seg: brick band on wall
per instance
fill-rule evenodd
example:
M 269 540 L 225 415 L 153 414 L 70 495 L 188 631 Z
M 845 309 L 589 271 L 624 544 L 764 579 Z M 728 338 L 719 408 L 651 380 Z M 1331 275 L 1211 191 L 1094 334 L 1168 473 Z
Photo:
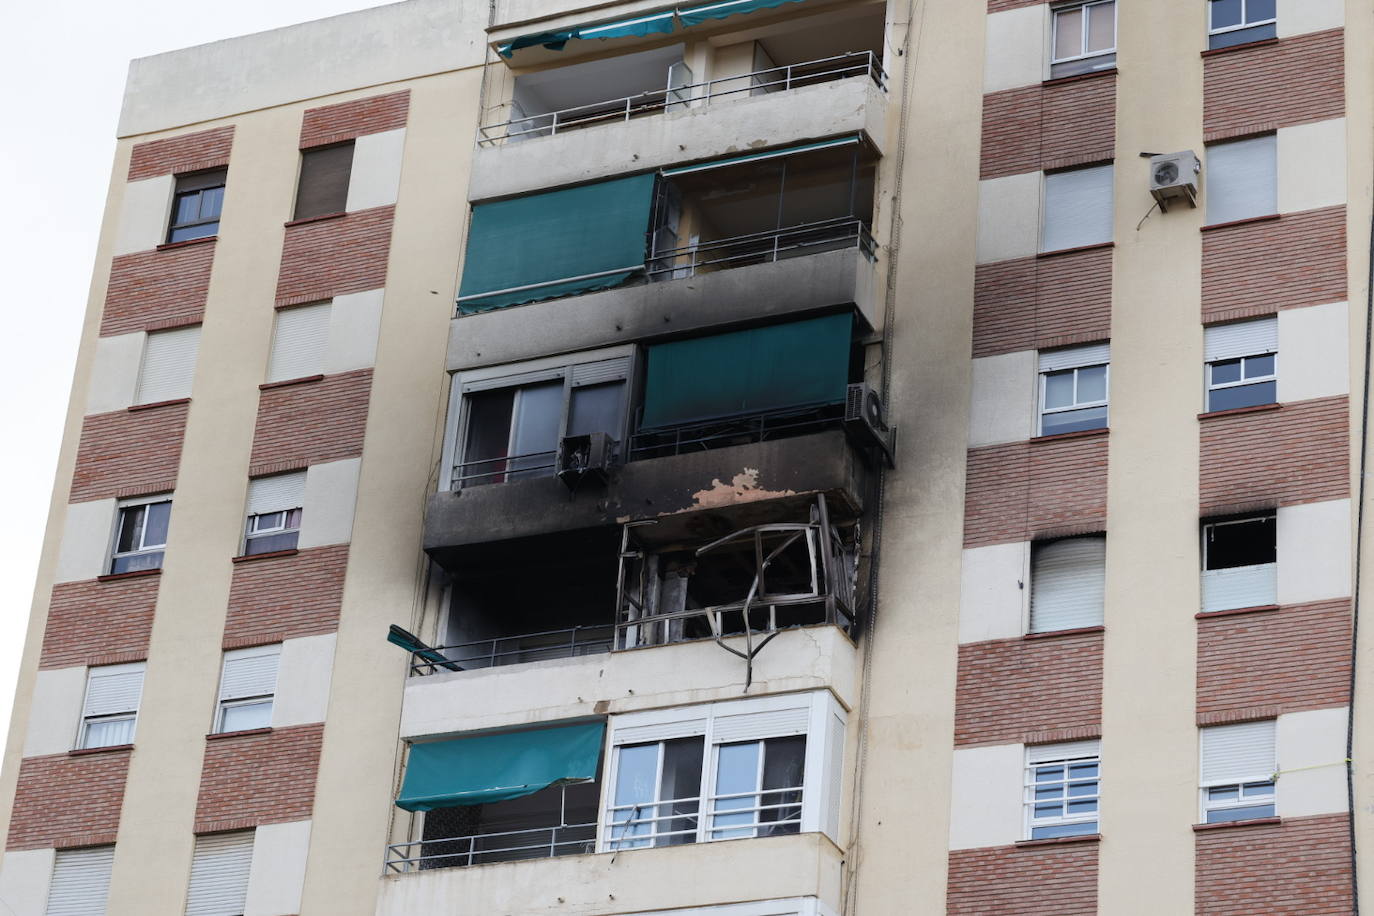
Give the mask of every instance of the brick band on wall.
M 1106 340 L 1110 337 L 1113 249 L 1100 248 L 1043 258 L 1029 257 L 982 265 L 976 267 L 972 354 L 975 358 L 1029 349 L 1040 349 Z
M 92 580 L 58 584 L 53 587 L 40 658 L 40 668 L 46 669 L 82 665 L 122 663 L 146 658 L 161 576 L 147 576 L 106 582 Z
M 1085 841 L 1066 845 L 1034 847 L 994 847 L 952 851 L 949 856 L 947 916 L 992 916 L 996 914 L 1015 914 L 1019 916 L 1096 916 L 1098 895 L 1098 842 Z
M 183 402 L 132 412 L 124 410 L 90 415 L 84 419 L 78 448 L 70 499 L 74 502 L 113 497 L 133 491 L 154 492 L 174 485 L 177 475 L 189 405 Z
M 370 396 L 373 370 L 365 369 L 328 376 L 318 380 L 263 391 L 260 398 L 251 457 L 254 473 L 259 473 L 257 466 L 267 463 L 299 467 L 361 455 Z
M 1341 117 L 1345 114 L 1343 53 L 1344 29 L 1335 29 L 1280 39 L 1274 43 L 1236 50 L 1207 57 L 1204 62 L 1204 134 L 1209 140 L 1250 130 L 1271 129 Z
M 1053 536 L 1104 530 L 1106 519 L 1108 441 L 1105 435 L 1082 438 L 1052 438 L 974 448 L 968 450 L 964 542 L 966 548 Z
M 62 754 L 26 758 L 21 762 L 6 849 L 33 849 L 76 845 L 88 842 L 111 842 L 118 828 L 131 750 L 124 750 L 74 757 Z
M 228 165 L 235 128 L 231 126 L 138 144 L 132 148 L 128 179 L 132 181 L 170 174 L 180 174 Z
M 274 729 L 267 733 L 248 734 L 207 741 L 195 817 L 195 832 L 246 828 L 264 824 L 283 823 L 308 819 L 312 812 L 323 729 L 323 723 Z
M 1195 916 L 1249 916 L 1285 914 L 1320 916 L 1343 916 L 1353 912 L 1350 871 L 1349 816 L 1344 814 L 1283 819 L 1283 823 L 1197 832 L 1195 842 Z
M 1283 215 L 1276 219 L 1206 230 L 1203 234 L 1202 273 L 1202 319 L 1206 323 L 1270 314 L 1282 309 L 1347 300 L 1346 251 L 1346 214 L 1344 205 Z
M 305 148 L 336 143 L 364 135 L 406 127 L 410 95 L 409 89 L 399 92 L 306 110 L 303 116 L 299 147 Z
M 280 641 L 288 638 L 331 633 L 337 629 L 349 548 L 344 544 L 302 550 L 294 556 L 270 558 L 237 564 L 233 571 L 224 636 L 225 648 Z
M 286 229 L 276 297 L 277 305 L 283 306 L 323 300 L 333 296 L 381 288 L 385 285 L 394 210 L 391 205 L 353 212 L 337 218 L 291 226 Z
M 991 93 L 984 96 L 983 105 L 980 178 L 986 179 L 1112 159 L 1114 154 L 1116 81 L 1114 72 L 1083 79 L 1049 85 L 1035 85 Z
M 108 336 L 180 324 L 192 324 L 201 321 L 204 312 L 216 243 L 212 240 L 188 246 L 123 255 L 113 258 L 99 336 Z
M 1018 743 L 1036 739 L 1045 732 L 1096 727 L 1101 721 L 1103 634 L 1098 631 L 1029 640 L 1017 638 L 960 645 L 955 704 L 955 745 Z

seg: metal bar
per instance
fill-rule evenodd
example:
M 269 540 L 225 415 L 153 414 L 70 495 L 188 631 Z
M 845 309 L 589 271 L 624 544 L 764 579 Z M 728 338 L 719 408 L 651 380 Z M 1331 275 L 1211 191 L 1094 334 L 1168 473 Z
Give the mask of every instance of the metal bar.
M 642 270 L 644 264 L 637 264 L 632 266 L 602 271 L 525 285 L 473 294 L 459 297 L 456 301 L 460 303 L 477 299 L 517 292 L 521 292 L 562 283 L 591 279 L 617 274 Z

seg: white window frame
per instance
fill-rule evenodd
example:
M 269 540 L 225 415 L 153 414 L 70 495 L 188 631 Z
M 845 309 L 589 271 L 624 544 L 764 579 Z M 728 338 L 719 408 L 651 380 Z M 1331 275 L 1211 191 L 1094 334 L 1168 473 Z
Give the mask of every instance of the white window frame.
M 1202 525 L 1201 564 L 1203 611 L 1226 610 L 1249 605 L 1239 605 L 1224 607 L 1213 607 L 1213 601 L 1209 599 L 1209 582 L 1236 576 L 1267 578 L 1266 586 L 1272 598 L 1268 603 L 1277 602 L 1277 562 L 1239 566 L 1214 570 L 1208 568 L 1211 534 L 1215 528 L 1264 520 L 1275 526 L 1275 542 L 1277 547 L 1277 512 L 1271 511 L 1232 518 L 1225 518 L 1208 521 L 1204 520 Z
M 106 569 L 112 572 L 115 562 L 119 559 L 159 552 L 165 552 L 167 546 L 165 541 L 160 545 L 149 545 L 145 542 L 136 550 L 118 552 L 119 537 L 125 510 L 164 502 L 173 503 L 173 493 L 164 493 L 143 497 L 122 499 L 117 502 L 113 526 L 107 551 Z M 170 510 L 169 508 L 168 536 L 170 536 Z M 144 530 L 146 534 L 146 520 Z
M 291 513 L 302 509 L 302 507 L 291 507 L 293 508 L 255 514 L 248 517 L 245 537 L 245 541 L 250 541 L 256 538 L 276 535 L 293 532 L 299 532 L 300 528 L 299 524 L 292 526 L 288 524 Z M 261 520 L 272 516 L 282 516 L 280 523 L 275 525 L 265 525 Z
M 1107 408 L 1108 416 L 1102 428 L 1108 428 L 1110 424 L 1110 344 L 1099 344 L 1040 353 L 1040 363 L 1037 381 L 1036 435 L 1044 435 L 1044 420 L 1047 415 L 1067 413 L 1099 407 Z M 1046 407 L 1047 384 L 1049 376 L 1061 374 L 1072 371 L 1074 380 L 1074 402 L 1067 407 L 1051 408 Z M 1106 397 L 1100 400 L 1078 402 L 1078 374 L 1080 370 L 1103 367 L 1105 372 Z
M 78 749 L 91 749 L 101 747 L 115 747 L 123 745 L 88 745 L 91 724 L 120 721 L 131 722 L 129 744 L 133 743 L 136 736 L 138 714 L 141 706 L 142 677 L 146 675 L 146 662 L 135 662 L 115 665 L 93 666 L 87 669 L 81 709 L 81 715 L 74 747 Z M 132 709 L 100 714 L 87 714 L 93 682 L 102 677 L 129 675 L 136 673 L 140 675 L 140 685 L 139 696 Z
M 1053 8 L 1051 12 L 1050 23 L 1051 34 L 1050 39 L 1051 47 L 1050 64 L 1052 76 L 1054 66 L 1116 54 L 1117 48 L 1117 27 L 1118 19 L 1115 8 L 1116 0 L 1088 0 L 1088 2 L 1072 3 Z M 1113 39 L 1111 48 L 1062 57 L 1058 55 L 1057 40 L 1059 31 L 1057 27 L 1058 19 L 1061 14 L 1079 10 L 1085 11 L 1081 28 L 1081 46 L 1086 49 L 1088 41 L 1090 14 L 1088 8 L 1112 4 Z
M 269 721 L 275 706 L 276 687 L 280 677 L 280 667 L 281 643 L 230 651 L 223 653 L 219 691 L 212 732 L 217 734 L 225 732 L 224 724 L 226 709 L 259 704 L 267 702 Z M 224 675 L 231 661 L 244 658 L 266 657 L 275 656 L 279 661 L 272 692 L 242 697 L 224 698 Z
M 1100 739 L 1091 739 L 1086 741 L 1058 743 L 1050 745 L 1030 745 L 1025 748 L 1025 765 L 1023 769 L 1023 838 L 1030 841 L 1036 828 L 1088 824 L 1098 825 L 1093 829 L 1074 836 L 1091 835 L 1100 832 L 1102 767 Z M 1075 781 L 1068 777 L 1067 767 L 1073 764 L 1080 764 L 1092 762 L 1097 766 L 1097 776 L 1092 780 L 1098 787 L 1093 795 L 1072 796 L 1077 801 L 1091 800 L 1097 803 L 1097 808 L 1091 816 L 1062 814 L 1055 817 L 1036 818 L 1035 813 L 1035 788 L 1049 784 L 1035 781 L 1036 768 L 1059 765 L 1066 766 L 1065 777 L 1060 784 L 1064 786 L 1064 808 L 1069 801 L 1068 786 Z M 1082 783 L 1088 780 L 1075 780 Z
M 1241 0 L 1242 8 L 1241 22 L 1236 25 L 1217 28 L 1213 24 L 1213 15 L 1214 5 L 1213 0 L 1208 0 L 1208 36 L 1219 35 L 1276 23 L 1277 15 L 1267 19 L 1252 21 L 1248 21 L 1248 8 L 1251 0 Z
M 1269 382 L 1277 382 L 1278 364 L 1278 357 L 1276 352 L 1257 353 L 1239 357 L 1226 357 L 1208 362 L 1206 366 L 1207 410 L 1212 411 L 1211 396 L 1213 391 L 1244 387 Z M 1241 360 L 1241 380 L 1233 382 L 1215 383 L 1212 378 L 1213 368 L 1219 362 L 1230 362 L 1237 359 Z M 1273 371 L 1266 375 L 1249 377 L 1245 373 L 1248 361 L 1267 357 L 1273 359 Z
M 1274 814 L 1277 815 L 1277 794 L 1278 772 L 1277 749 L 1277 720 L 1266 720 L 1273 724 L 1275 751 L 1270 771 L 1266 773 L 1253 773 L 1231 774 L 1224 778 L 1213 779 L 1199 778 L 1199 824 L 1223 823 L 1223 821 L 1212 822 L 1208 820 L 1209 813 L 1264 804 L 1274 805 Z M 1236 787 L 1238 796 L 1235 801 L 1211 802 L 1209 798 L 1209 789 Z M 1200 775 L 1205 773 L 1204 734 L 1209 728 L 1224 728 L 1228 726 L 1223 725 L 1199 728 L 1198 763 Z M 1253 797 L 1246 797 L 1244 787 L 1268 783 L 1269 790 Z

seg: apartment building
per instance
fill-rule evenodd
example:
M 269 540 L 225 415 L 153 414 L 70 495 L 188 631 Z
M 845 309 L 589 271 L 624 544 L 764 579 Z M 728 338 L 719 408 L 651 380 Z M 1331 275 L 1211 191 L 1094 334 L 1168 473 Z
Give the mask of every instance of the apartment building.
M 909 914 L 1351 914 L 1373 881 L 1374 738 L 1367 714 L 1374 650 L 1359 609 L 1374 175 L 1374 6 L 1362 0 L 736 0 L 668 5 L 659 0 L 413 0 L 133 62 L 0 789 L 0 901 L 16 916 L 410 916 L 417 913 L 609 916 L 902 916 Z

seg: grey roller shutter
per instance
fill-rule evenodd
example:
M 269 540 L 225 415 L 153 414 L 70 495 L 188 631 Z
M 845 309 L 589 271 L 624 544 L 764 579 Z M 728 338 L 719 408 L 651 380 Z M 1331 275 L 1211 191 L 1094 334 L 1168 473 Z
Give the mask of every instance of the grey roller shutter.
M 276 325 L 269 363 L 267 381 L 272 382 L 306 377 L 319 374 L 323 366 L 328 334 L 331 303 L 321 303 L 296 308 L 284 309 L 277 313 Z
M 194 853 L 185 916 L 240 916 L 244 912 L 253 848 L 254 835 L 251 831 L 197 837 Z
M 303 507 L 306 473 L 303 471 L 253 479 L 249 481 L 248 502 L 248 515 L 255 515 L 299 508 Z
M 1086 246 L 1111 241 L 1113 236 L 1113 166 L 1102 166 L 1048 174 L 1045 178 L 1043 224 L 1040 251 L 1053 251 Z
M 1275 723 L 1274 719 L 1204 728 L 1201 731 L 1201 776 L 1203 785 L 1261 781 L 1272 778 L 1276 770 Z
M 198 326 L 150 333 L 147 338 L 139 380 L 137 402 L 143 404 L 190 397 L 201 330 Z
M 280 654 L 278 645 L 261 649 L 255 649 L 226 653 L 224 660 L 219 697 L 221 701 L 274 695 Z
M 1205 328 L 1205 361 L 1207 362 L 1273 353 L 1278 351 L 1277 318 L 1271 317 L 1253 321 L 1247 321 L 1213 326 Z
M 144 663 L 139 663 L 90 669 L 84 712 L 85 717 L 112 715 L 136 712 L 139 706 L 144 676 Z
M 301 219 L 345 212 L 355 145 L 352 140 L 338 145 L 303 151 L 294 219 Z
M 1105 584 L 1105 537 L 1086 537 L 1060 540 L 1037 546 L 1033 553 L 1030 628 L 1031 632 L 1044 632 L 1102 625 Z
M 60 850 L 56 852 L 45 912 L 45 916 L 104 916 L 112 870 L 114 846 L 104 846 L 90 849 Z

